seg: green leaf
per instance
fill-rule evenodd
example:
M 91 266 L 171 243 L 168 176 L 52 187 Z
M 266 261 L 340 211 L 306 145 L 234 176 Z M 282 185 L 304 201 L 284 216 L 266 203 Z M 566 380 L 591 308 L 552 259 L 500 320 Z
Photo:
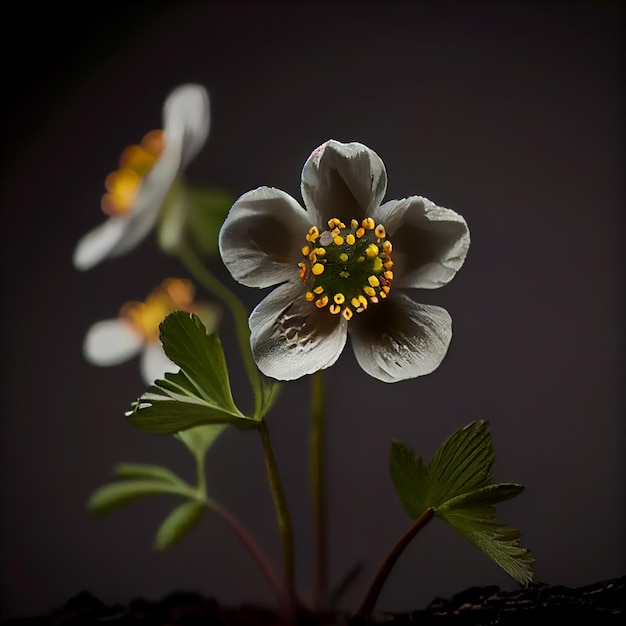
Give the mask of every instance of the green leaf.
M 428 477 L 428 471 L 420 457 L 416 457 L 408 447 L 400 442 L 394 441 L 391 448 L 390 463 L 390 469 L 391 477 L 397 493 L 403 506 L 411 518 L 416 520 L 431 506 L 429 497 L 430 485 Z
M 175 435 L 178 439 L 182 441 L 192 453 L 197 460 L 203 459 L 206 453 L 226 427 L 224 424 L 210 424 L 193 428 L 180 432 Z
M 185 482 L 170 470 L 161 466 L 138 464 L 117 464 L 114 469 L 116 475 L 121 478 L 130 479 L 154 479 L 179 485 L 188 486 Z
M 455 531 L 475 545 L 517 581 L 526 586 L 532 579 L 533 573 L 531 565 L 533 561 L 529 551 L 520 547 L 520 531 L 497 521 L 495 507 L 490 504 L 516 496 L 524 489 L 519 485 L 498 484 L 489 486 L 493 489 L 478 490 L 472 494 L 465 494 L 444 504 L 436 510 L 436 514 L 450 524 Z
M 437 451 L 431 460 L 428 467 L 431 489 L 431 506 L 436 506 L 451 498 L 488 484 L 493 474 L 494 455 L 487 421 L 476 421 L 452 434 Z
M 205 424 L 232 424 L 241 428 L 248 428 L 257 425 L 257 420 L 243 415 L 233 402 L 223 350 L 217 334 L 207 335 L 204 326 L 198 316 L 182 311 L 176 311 L 167 315 L 161 325 L 161 340 L 167 356 L 181 368 L 179 372 L 165 374 L 165 378 L 157 381 L 134 403 L 126 415 L 131 423 L 144 431 L 156 434 L 171 434 Z
M 160 550 L 164 550 L 169 548 L 179 540 L 190 530 L 196 525 L 206 510 L 206 506 L 203 502 L 196 500 L 189 500 L 174 509 L 166 518 L 159 528 L 155 538 L 155 549 Z
M 526 584 L 532 580 L 531 557 L 528 551 L 519 546 L 520 532 L 497 521 L 494 505 L 519 495 L 523 490 L 523 486 L 509 483 L 492 484 L 494 454 L 487 422 L 477 421 L 455 432 L 442 444 L 426 467 L 421 458 L 415 456 L 409 448 L 399 442 L 392 442 L 390 458 L 390 472 L 395 489 L 403 506 L 413 520 L 417 520 L 430 508 L 458 533 L 473 543 L 520 583 Z
M 190 497 L 195 496 L 195 491 L 187 487 L 157 480 L 124 480 L 105 485 L 97 489 L 88 500 L 87 509 L 96 515 L 100 516 L 110 513 L 149 495 L 162 494 L 172 494 Z
M 219 251 L 218 242 L 220 229 L 235 199 L 230 193 L 221 189 L 209 188 L 192 188 L 188 187 L 186 191 L 188 233 L 195 247 L 199 252 L 208 256 L 217 255 Z

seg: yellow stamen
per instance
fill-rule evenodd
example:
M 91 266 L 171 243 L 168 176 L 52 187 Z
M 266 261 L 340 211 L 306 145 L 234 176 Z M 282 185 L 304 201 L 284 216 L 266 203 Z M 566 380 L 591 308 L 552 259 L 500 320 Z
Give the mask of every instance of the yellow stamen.
M 345 307 L 342 312 L 343 317 L 348 321 L 353 317 L 353 312 L 349 307 Z
M 341 236 L 337 235 L 336 237 L 335 235 L 333 242 L 334 240 L 335 245 L 340 246 L 344 243 L 344 238 Z
M 386 237 L 386 231 L 383 225 L 381 224 L 380 224 L 376 226 L 375 230 L 375 234 L 377 238 L 382 239 Z
M 324 271 L 324 265 L 320 263 L 316 263 L 312 266 L 311 270 L 313 274 L 317 276 L 321 275 Z
M 322 308 L 328 304 L 329 299 L 327 295 L 323 295 L 322 297 L 315 301 L 315 303 L 318 308 Z
M 344 294 L 340 293 L 336 293 L 338 294 L 335 294 L 333 299 L 336 304 L 342 304 L 345 302 L 345 298 Z
M 364 218 L 361 224 L 364 229 L 368 230 L 372 230 L 375 228 L 375 224 L 374 220 L 370 217 Z
M 370 275 L 368 278 L 368 283 L 373 287 L 378 287 L 380 284 L 378 277 L 374 275 Z
M 351 233 L 349 233 L 346 237 L 346 242 L 351 246 L 355 244 L 356 240 L 355 236 Z
M 340 312 L 341 311 L 341 307 L 340 306 L 336 304 L 332 304 L 331 306 L 330 304 L 329 310 L 332 314 L 336 314 Z
M 377 245 L 373 243 L 370 243 L 366 249 L 366 254 L 368 258 L 373 259 L 373 258 L 378 256 L 379 252 L 379 249 Z

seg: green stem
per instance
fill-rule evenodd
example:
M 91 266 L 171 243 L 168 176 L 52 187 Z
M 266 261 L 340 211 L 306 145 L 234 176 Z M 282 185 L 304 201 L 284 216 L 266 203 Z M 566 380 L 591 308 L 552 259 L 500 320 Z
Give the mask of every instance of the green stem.
M 253 358 L 250 347 L 250 331 L 248 325 L 248 311 L 241 301 L 209 271 L 189 246 L 181 244 L 178 251 L 179 258 L 188 270 L 203 287 L 220 299 L 230 310 L 234 318 L 235 328 L 240 350 L 249 379 L 253 389 L 255 401 L 255 417 L 260 417 L 263 409 L 264 395 L 261 376 Z
M 383 563 L 359 610 L 359 615 L 365 618 L 370 617 L 383 586 L 390 572 L 400 555 L 416 535 L 433 517 L 435 513 L 434 508 L 430 507 L 422 514 L 402 538 L 398 542 L 394 547 Z
M 312 377 L 312 403 L 311 407 L 312 421 L 310 436 L 310 466 L 316 550 L 315 555 L 315 569 L 314 608 L 318 611 L 323 610 L 327 588 L 328 546 L 327 547 L 326 490 L 324 455 L 325 403 L 323 373 L 318 370 Z
M 282 545 L 284 564 L 284 573 L 287 590 L 291 606 L 295 603 L 294 582 L 294 540 L 291 519 L 285 495 L 271 443 L 266 421 L 262 420 L 259 425 L 270 486 L 274 502 Z
M 288 621 L 292 619 L 293 609 L 291 597 L 286 594 L 273 567 L 261 549 L 247 530 L 231 512 L 212 500 L 208 500 L 208 506 L 223 518 L 241 541 L 257 564 L 275 592 L 281 609 L 288 617 Z

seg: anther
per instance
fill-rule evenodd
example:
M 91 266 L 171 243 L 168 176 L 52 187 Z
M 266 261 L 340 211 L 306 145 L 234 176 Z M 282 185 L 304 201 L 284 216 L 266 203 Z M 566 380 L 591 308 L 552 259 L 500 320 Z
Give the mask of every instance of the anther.
M 353 312 L 349 307 L 345 307 L 342 312 L 343 317 L 348 321 L 353 317 Z
M 335 245 L 340 246 L 344 243 L 344 239 L 342 236 L 338 235 L 336 235 L 333 240 L 335 244 Z
M 317 276 L 321 275 L 324 271 L 324 265 L 320 263 L 316 263 L 312 266 L 311 270 L 313 274 Z
M 366 217 L 368 218 L 364 218 L 361 224 L 364 229 L 369 230 L 373 230 L 375 227 L 375 223 L 373 219 L 370 217 Z
M 340 293 L 336 293 L 338 294 L 335 294 L 333 299 L 336 304 L 342 304 L 345 302 L 345 298 L 344 294 Z
M 380 284 L 380 282 L 376 275 L 370 275 L 367 280 L 371 287 L 378 287 Z
M 318 308 L 322 308 L 326 306 L 328 303 L 329 299 L 327 295 L 323 295 L 322 297 L 315 301 L 315 303 Z
M 386 232 L 384 227 L 382 224 L 378 224 L 375 229 L 375 234 L 377 238 L 382 239 L 386 237 Z
M 370 243 L 367 248 L 366 250 L 366 254 L 368 258 L 373 259 L 373 258 L 378 256 L 379 252 L 379 249 L 377 245 L 373 243 Z
M 330 304 L 329 310 L 332 314 L 336 314 L 340 312 L 341 311 L 341 307 L 340 306 L 336 304 L 332 304 L 331 306 Z

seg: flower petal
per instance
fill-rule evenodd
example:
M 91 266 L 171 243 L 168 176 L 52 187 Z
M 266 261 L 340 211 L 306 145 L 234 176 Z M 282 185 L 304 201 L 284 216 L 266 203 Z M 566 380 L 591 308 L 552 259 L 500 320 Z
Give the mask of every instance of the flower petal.
M 370 307 L 364 312 L 354 316 L 350 324 L 352 344 L 356 359 L 365 372 L 382 381 L 390 383 L 429 374 L 439 366 L 446 354 L 452 335 L 452 324 L 450 316 L 445 309 L 435 306 L 418 304 L 401 292 L 393 297 Z
M 347 337 L 347 321 L 340 315 L 333 315 L 326 309 L 319 309 L 304 299 L 304 287 L 298 283 L 288 283 L 275 288 L 253 311 L 249 319 L 252 352 L 259 369 L 267 376 L 280 380 L 293 380 L 326 368 L 334 364 L 340 355 L 345 345 Z
M 163 108 L 163 116 L 165 136 L 165 151 L 170 146 L 176 145 L 176 150 L 181 156 L 181 167 L 183 168 L 195 157 L 206 141 L 210 125 L 210 106 L 208 94 L 204 87 L 194 84 L 185 84 L 172 91 L 165 101 Z
M 128 216 L 110 218 L 106 221 L 88 233 L 80 239 L 73 253 L 73 263 L 76 269 L 81 270 L 86 270 L 91 268 L 110 255 L 111 253 L 123 238 L 128 226 Z
M 467 224 L 463 217 L 451 210 L 436 205 L 426 198 L 418 196 L 413 196 L 400 200 L 393 200 L 379 207 L 372 217 L 384 225 L 393 245 L 394 279 L 394 287 L 436 289 L 449 282 L 464 263 L 470 244 L 470 236 Z
M 261 187 L 242 195 L 232 207 L 220 231 L 219 243 L 220 253 L 225 264 L 235 280 L 246 286 L 262 288 L 295 279 L 299 274 L 298 262 L 302 259 L 301 247 L 306 243 L 305 236 L 312 225 L 308 214 L 290 195 L 275 188 Z
M 330 140 L 315 150 L 307 160 L 302 171 L 301 191 L 305 206 L 311 212 L 317 226 L 324 226 L 330 218 L 336 217 L 348 224 L 352 218 L 360 219 L 371 214 L 380 203 L 386 191 L 387 179 L 384 164 L 376 153 L 362 144 L 354 142 L 345 144 L 334 140 Z
M 160 343 L 148 343 L 145 347 L 140 360 L 140 370 L 143 380 L 147 385 L 151 385 L 158 379 L 163 379 L 166 372 L 174 373 L 179 371 L 179 367 L 170 360 L 166 355 Z
M 110 366 L 120 364 L 138 354 L 144 343 L 144 337 L 127 322 L 121 319 L 117 318 L 98 322 L 88 329 L 83 346 L 84 357 L 91 363 L 100 366 Z

